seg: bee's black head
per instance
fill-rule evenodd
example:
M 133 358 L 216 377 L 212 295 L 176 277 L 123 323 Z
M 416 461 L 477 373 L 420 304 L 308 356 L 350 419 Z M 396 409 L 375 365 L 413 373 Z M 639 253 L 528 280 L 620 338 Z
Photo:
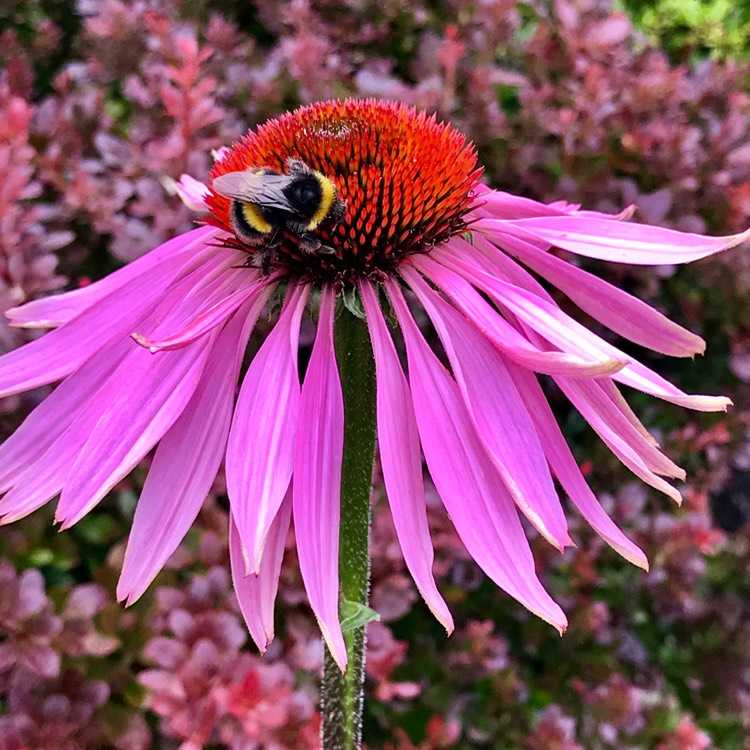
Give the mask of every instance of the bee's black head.
M 319 180 L 315 174 L 309 173 L 294 178 L 283 191 L 287 199 L 296 212 L 306 219 L 310 220 L 319 208 L 323 197 L 323 192 Z

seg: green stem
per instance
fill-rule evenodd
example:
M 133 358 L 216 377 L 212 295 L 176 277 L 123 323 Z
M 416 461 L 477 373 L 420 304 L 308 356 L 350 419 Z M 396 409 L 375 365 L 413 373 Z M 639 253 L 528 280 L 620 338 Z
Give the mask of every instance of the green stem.
M 369 558 L 370 497 L 375 439 L 375 377 L 373 357 L 366 323 L 342 306 L 336 320 L 336 348 L 343 393 L 345 414 L 344 454 L 342 471 L 339 570 L 342 603 L 350 610 L 353 605 L 368 606 L 370 568 Z M 348 659 L 347 671 L 342 674 L 326 648 L 323 680 L 321 692 L 323 750 L 359 750 L 361 745 L 366 634 L 366 624 L 344 632 Z

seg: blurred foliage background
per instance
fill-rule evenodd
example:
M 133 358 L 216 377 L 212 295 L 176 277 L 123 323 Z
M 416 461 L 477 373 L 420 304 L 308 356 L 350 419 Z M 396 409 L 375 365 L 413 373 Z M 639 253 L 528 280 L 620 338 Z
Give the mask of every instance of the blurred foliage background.
M 725 0 L 442 0 L 285 0 L 274 4 L 243 0 L 0 0 L 0 311 L 40 294 L 86 284 L 191 225 L 189 213 L 170 192 L 168 179 L 186 172 L 204 179 L 214 150 L 269 116 L 310 100 L 351 95 L 403 99 L 450 119 L 476 141 L 491 184 L 542 200 L 565 199 L 610 212 L 635 203 L 642 220 L 685 229 L 729 234 L 750 225 L 750 4 Z M 689 476 L 680 510 L 637 483 L 550 390 L 583 467 L 613 515 L 647 552 L 653 566 L 647 575 L 615 556 L 570 513 L 576 548 L 561 556 L 535 538 L 538 566 L 572 622 L 563 640 L 487 582 L 465 554 L 435 498 L 430 512 L 440 584 L 454 612 L 458 630 L 448 641 L 418 599 L 400 557 L 378 483 L 374 494 L 373 605 L 383 617 L 370 633 L 365 732 L 369 748 L 505 748 L 512 750 L 747 750 L 750 746 L 750 385 L 750 259 L 746 248 L 687 267 L 647 269 L 590 263 L 592 269 L 660 308 L 708 340 L 705 358 L 673 361 L 638 351 L 639 356 L 686 389 L 730 395 L 737 406 L 726 415 L 691 414 L 632 393 L 631 404 Z M 248 645 L 227 576 L 225 489 L 218 482 L 195 528 L 146 596 L 127 611 L 114 602 L 114 588 L 143 469 L 69 532 L 57 534 L 48 508 L 0 531 L 0 750 L 197 748 L 315 748 L 317 744 L 317 679 L 322 653 L 291 549 L 285 562 L 274 645 L 262 660 Z M 40 396 L 2 401 L 0 430 L 7 435 Z M 0 323 L 0 348 L 11 349 L 29 337 Z

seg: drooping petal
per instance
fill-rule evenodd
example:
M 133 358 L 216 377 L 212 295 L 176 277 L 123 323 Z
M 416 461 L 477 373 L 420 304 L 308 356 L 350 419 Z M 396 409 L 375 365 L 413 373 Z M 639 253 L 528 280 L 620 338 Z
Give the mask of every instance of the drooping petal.
M 553 352 L 538 348 L 497 313 L 463 277 L 449 268 L 424 256 L 413 258 L 413 264 L 450 297 L 458 309 L 503 353 L 523 367 L 548 374 L 563 374 L 582 377 L 595 377 L 610 374 L 622 367 L 623 363 L 617 360 L 600 356 L 589 359 L 565 352 Z
M 649 469 L 661 474 L 684 479 L 684 471 L 659 451 L 655 440 L 632 411 L 610 378 L 598 378 L 595 383 L 582 383 L 593 408 L 642 458 Z M 498 275 L 510 279 L 514 285 L 556 307 L 553 299 L 543 287 L 525 270 L 509 258 L 496 250 L 485 240 L 477 238 L 479 251 L 489 251 L 490 255 L 477 256 L 477 249 L 460 240 L 468 260 L 489 263 L 489 269 Z M 591 334 L 593 345 L 602 347 L 604 351 L 617 352 L 625 357 L 624 353 L 610 347 L 608 343 Z M 535 330 L 528 330 L 529 338 L 541 348 L 549 347 Z M 636 371 L 643 366 L 631 359 L 627 367 Z M 586 329 L 580 329 L 582 336 L 590 335 Z M 612 377 L 618 377 L 616 372 Z
M 615 413 L 614 410 L 605 411 L 601 406 L 607 402 L 599 400 L 597 389 L 589 387 L 596 384 L 556 377 L 556 382 L 566 396 L 622 463 L 646 483 L 667 495 L 680 505 L 682 499 L 678 490 L 653 472 L 641 453 L 630 444 L 617 429 L 610 424 L 607 418 Z
M 658 446 L 658 441 L 648 430 L 635 413 L 612 379 L 608 378 L 598 380 L 601 386 L 618 409 L 630 422 L 646 441 L 653 445 Z
M 153 353 L 160 351 L 179 349 L 191 343 L 225 322 L 246 300 L 257 295 L 260 290 L 268 284 L 268 280 L 264 279 L 253 281 L 232 275 L 222 284 L 203 300 L 201 305 L 196 308 L 195 315 L 190 321 L 156 340 L 137 333 L 133 334 L 133 339 Z
M 524 197 L 498 190 L 491 190 L 482 194 L 478 202 L 481 213 L 494 219 L 513 219 L 552 216 L 565 216 L 575 211 L 576 206 L 566 204 L 562 205 L 558 203 L 547 204 Z
M 16 477 L 16 483 L 0 500 L 0 523 L 8 524 L 21 519 L 40 508 L 60 493 L 71 464 L 75 460 L 76 450 L 81 445 L 73 440 L 64 440 L 68 433 L 64 433 L 33 465 L 34 469 L 21 472 Z
M 516 219 L 546 216 L 565 216 L 590 217 L 620 221 L 630 219 L 635 213 L 637 207 L 631 204 L 621 211 L 615 214 L 586 210 L 581 210 L 581 205 L 560 200 L 549 203 L 544 203 L 498 190 L 493 190 L 483 185 L 479 185 L 474 191 L 477 196 L 477 200 L 471 211 L 472 216 L 496 219 Z
M 691 356 L 705 352 L 705 342 L 698 336 L 675 323 L 661 313 L 637 298 L 596 276 L 565 261 L 550 253 L 544 252 L 519 238 L 508 236 L 498 240 L 506 250 L 549 281 L 562 291 L 585 312 L 617 333 L 630 340 L 654 350 L 672 356 Z M 485 249 L 489 243 L 480 239 L 476 245 Z
M 153 273 L 143 274 L 121 288 L 112 292 L 98 304 L 87 308 L 67 324 L 50 332 L 38 339 L 0 357 L 0 398 L 60 380 L 76 370 L 92 355 L 120 337 L 129 335 L 132 330 L 140 324 L 146 314 L 171 293 L 176 302 L 183 298 L 182 286 L 188 289 L 196 287 L 196 280 L 211 270 L 225 268 L 229 261 L 225 252 L 214 255 L 198 254 L 189 262 L 195 269 L 175 284 L 170 259 L 163 260 Z
M 67 477 L 87 438 L 107 404 L 99 396 L 106 391 L 107 379 L 93 396 L 89 397 L 83 407 L 73 412 L 69 425 L 59 433 L 43 453 L 32 460 L 13 476 L 13 486 L 0 501 L 0 513 L 3 517 L 2 523 L 8 523 L 21 518 L 40 507 L 60 493 Z
M 404 268 L 401 273 L 427 312 L 440 338 L 478 435 L 517 506 L 545 538 L 560 550 L 571 544 L 566 522 L 535 427 L 501 356 L 484 337 L 436 294 L 427 285 L 412 269 Z
M 553 303 L 522 288 L 490 274 L 465 257 L 460 257 L 449 248 L 441 248 L 440 256 L 436 255 L 442 262 L 450 263 L 456 268 L 470 281 L 492 296 L 497 303 L 560 350 L 573 354 L 582 359 L 596 360 L 609 359 L 617 361 L 621 369 L 628 360 L 624 354 L 619 358 L 608 356 L 598 337 L 562 311 Z M 435 262 L 430 260 L 422 264 L 427 265 Z
M 245 574 L 245 555 L 239 532 L 230 513 L 230 539 L 229 550 L 233 584 L 243 617 L 253 640 L 261 652 L 265 652 L 274 637 L 274 610 L 286 538 L 290 524 L 292 505 L 289 495 L 279 509 L 268 532 L 267 547 L 258 573 Z
M 684 478 L 684 472 L 658 450 L 654 441 L 627 407 L 623 407 L 619 392 L 611 393 L 611 386 L 592 380 L 554 376 L 556 382 L 617 457 L 642 480 L 671 497 L 677 502 L 681 502 L 680 493 L 655 473 Z M 525 271 L 504 256 L 498 255 L 494 260 L 503 264 L 496 269 L 500 275 L 509 275 L 522 286 L 512 286 L 541 302 L 554 312 L 554 304 L 548 293 Z M 494 277 L 481 270 L 468 249 L 466 256 L 460 261 L 472 278 L 493 297 L 503 294 L 495 289 Z M 632 374 L 644 371 L 649 375 L 658 376 L 631 358 L 627 366 L 630 371 L 627 377 L 621 378 L 622 370 L 611 377 L 627 382 L 632 378 Z M 590 335 L 592 344 L 601 347 L 604 352 L 624 354 L 584 329 L 580 332 L 584 338 Z M 528 333 L 532 341 L 542 348 L 546 345 L 538 332 L 529 326 Z M 455 248 L 449 248 L 448 252 L 457 263 Z M 695 400 L 708 397 L 688 397 L 683 394 L 687 399 Z M 671 388 L 675 388 L 664 381 Z
M 63 325 L 79 315 L 84 311 L 142 275 L 155 273 L 161 268 L 173 278 L 191 258 L 189 254 L 195 253 L 199 247 L 204 246 L 220 235 L 220 231 L 213 227 L 201 227 L 171 239 L 148 253 L 102 279 L 82 288 L 42 298 L 8 310 L 4 313 L 14 327 L 51 328 Z M 164 261 L 170 261 L 165 266 Z
M 78 521 L 147 454 L 181 415 L 198 386 L 215 339 L 214 333 L 191 346 L 175 352 L 166 352 L 155 356 L 142 349 L 132 352 L 113 376 L 101 397 L 109 406 L 95 424 L 70 471 L 56 513 L 56 518 L 65 529 Z M 122 396 L 119 375 L 128 382 L 127 397 Z
M 124 338 L 97 353 L 76 372 L 71 375 L 37 406 L 11 436 L 0 445 L 0 493 L 16 483 L 16 476 L 42 456 L 69 428 L 77 414 L 102 386 L 132 346 L 131 342 Z
M 686 394 L 650 369 L 564 314 L 530 274 L 509 259 L 504 258 L 513 268 L 514 276 L 524 275 L 528 280 L 526 284 L 510 283 L 490 273 L 468 253 L 462 254 L 456 250 L 458 243 L 447 243 L 432 253 L 442 261 L 455 265 L 474 283 L 493 298 L 499 304 L 517 315 L 526 330 L 538 334 L 551 343 L 558 347 L 570 346 L 588 353 L 592 356 L 607 357 L 625 364 L 612 375 L 613 379 L 656 397 L 687 408 L 702 411 L 725 411 L 732 401 L 724 397 Z M 538 344 L 537 340 L 530 332 L 529 337 L 533 344 Z
M 414 322 L 398 287 L 392 282 L 385 282 L 406 342 L 410 384 L 423 452 L 434 483 L 468 552 L 495 583 L 533 612 L 562 632 L 566 626 L 566 616 L 543 588 L 536 575 L 532 554 L 512 500 L 480 443 L 455 383 L 429 348 Z
M 648 561 L 642 550 L 625 536 L 603 509 L 582 474 L 542 390 L 536 378 L 532 373 L 511 365 L 509 370 L 533 419 L 546 456 L 555 475 L 581 514 L 596 532 L 621 555 L 639 567 L 648 570 Z
M 16 471 L 4 482 L 3 489 L 13 486 L 0 503 L 5 522 L 18 518 L 45 503 L 60 492 L 93 429 L 101 417 L 126 400 L 119 396 L 124 381 L 130 382 L 134 372 L 149 365 L 143 359 L 156 363 L 152 356 L 132 344 L 121 325 L 118 336 L 110 336 L 109 342 L 105 339 L 80 371 L 69 378 L 74 384 L 78 375 L 92 367 L 95 374 L 103 375 L 110 364 L 117 365 L 101 382 L 95 393 L 77 401 L 69 413 L 60 414 L 59 424 L 49 428 L 49 438 L 39 439 L 40 446 L 45 448 L 42 453 L 27 443 L 25 455 L 28 461 L 21 472 Z M 148 312 L 161 325 L 169 325 L 187 314 L 195 306 L 195 295 L 199 295 L 204 283 L 210 283 L 232 260 L 225 255 L 221 259 L 204 258 L 195 269 L 167 290 L 158 302 L 154 301 Z M 47 336 L 63 333 L 63 328 Z M 140 303 L 135 298 L 132 305 L 136 306 Z M 74 402 L 65 402 L 72 407 Z
M 475 226 L 478 230 L 513 234 L 520 237 L 541 241 L 568 251 L 589 257 L 635 265 L 656 265 L 688 263 L 738 245 L 750 239 L 750 229 L 736 235 L 712 237 L 630 222 L 615 222 L 607 219 L 588 216 L 572 216 L 560 217 L 549 216 L 508 220 L 482 219 Z
M 334 293 L 329 286 L 322 291 L 317 333 L 301 392 L 293 465 L 293 508 L 295 532 L 300 569 L 311 606 L 332 656 L 342 671 L 346 668 L 347 656 L 339 619 L 339 577 L 338 566 L 341 470 L 342 466 L 344 423 L 343 399 L 333 341 Z
M 657 442 L 653 438 L 648 440 L 622 407 L 621 401 L 613 396 L 620 395 L 613 383 L 581 383 L 582 389 L 591 404 L 613 430 L 640 455 L 646 465 L 655 473 L 682 480 L 686 479 L 686 472 L 659 450 Z
M 308 294 L 307 285 L 297 285 L 290 290 L 286 303 L 277 323 L 252 361 L 242 384 L 230 432 L 226 460 L 227 486 L 232 513 L 237 529 L 249 556 L 245 563 L 246 574 L 259 571 L 267 534 L 289 486 L 292 472 L 300 393 L 298 366 L 298 343 L 300 324 Z
M 218 336 L 199 384 L 185 410 L 159 443 L 135 511 L 122 570 L 117 588 L 117 598 L 131 604 L 140 597 L 174 551 L 194 521 L 217 474 L 224 455 L 231 419 L 238 373 L 248 338 L 268 298 L 267 292 L 241 308 Z
M 453 620 L 445 602 L 437 589 L 432 570 L 434 556 L 427 518 L 419 439 L 409 387 L 400 365 L 397 354 L 372 286 L 367 282 L 361 282 L 360 291 L 366 314 L 376 367 L 378 447 L 386 492 L 398 540 L 407 566 L 421 595 L 430 609 L 449 634 L 453 631 Z
M 725 411 L 733 404 L 728 397 L 692 394 L 687 394 L 649 368 L 635 360 L 631 359 L 628 365 L 621 371 L 613 375 L 614 380 L 666 401 L 692 410 L 710 412 Z

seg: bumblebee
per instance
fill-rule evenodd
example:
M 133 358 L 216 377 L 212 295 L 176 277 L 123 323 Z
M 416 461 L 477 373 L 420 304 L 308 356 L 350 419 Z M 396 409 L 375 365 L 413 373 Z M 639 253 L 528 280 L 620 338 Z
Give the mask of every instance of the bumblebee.
M 331 180 L 299 159 L 289 159 L 286 164 L 287 174 L 280 173 L 268 168 L 261 168 L 223 174 L 214 179 L 213 187 L 216 192 L 231 200 L 230 215 L 233 230 L 240 241 L 252 247 L 263 248 L 262 267 L 266 274 L 270 269 L 284 229 L 299 237 L 299 246 L 304 252 L 329 251 L 312 233 L 324 222 L 337 223 L 343 217 L 345 206 Z

